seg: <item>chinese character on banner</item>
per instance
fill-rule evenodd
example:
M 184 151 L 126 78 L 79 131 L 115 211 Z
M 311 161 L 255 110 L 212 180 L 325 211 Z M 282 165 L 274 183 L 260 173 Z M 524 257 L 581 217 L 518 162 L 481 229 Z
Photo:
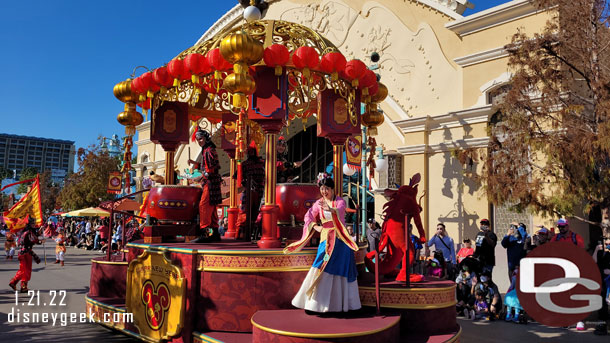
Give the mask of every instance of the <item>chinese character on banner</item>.
M 116 194 L 120 194 L 121 192 L 121 186 L 122 182 L 121 177 L 121 173 L 117 171 L 112 171 L 114 172 L 110 172 L 109 177 L 107 191 L 109 193 Z

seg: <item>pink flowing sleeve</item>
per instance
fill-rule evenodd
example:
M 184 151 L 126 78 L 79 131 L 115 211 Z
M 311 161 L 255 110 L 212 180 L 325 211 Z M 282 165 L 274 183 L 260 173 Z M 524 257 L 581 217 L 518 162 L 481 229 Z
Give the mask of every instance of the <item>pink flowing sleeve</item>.
M 307 229 L 311 224 L 315 225 L 319 216 L 321 208 L 320 209 L 319 201 L 316 201 L 308 211 L 304 217 L 304 226 L 303 233 L 304 235 L 307 230 Z
M 307 243 L 311 238 L 315 232 L 314 228 L 313 228 L 316 224 L 319 217 L 320 211 L 320 206 L 317 200 L 307 212 L 304 218 L 304 223 L 303 232 L 302 236 L 300 240 L 296 242 L 291 244 L 284 249 L 284 253 L 290 253 L 300 251 Z

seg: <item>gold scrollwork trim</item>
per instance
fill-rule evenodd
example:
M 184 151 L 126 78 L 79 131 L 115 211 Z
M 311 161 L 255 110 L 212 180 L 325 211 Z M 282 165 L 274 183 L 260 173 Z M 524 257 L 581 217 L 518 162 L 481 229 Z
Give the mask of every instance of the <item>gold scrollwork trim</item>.
M 305 333 L 291 332 L 279 330 L 268 328 L 254 322 L 253 317 L 251 320 L 252 325 L 256 327 L 261 330 L 272 333 L 285 336 L 297 337 L 308 338 L 336 338 L 353 337 L 364 336 L 374 334 L 388 329 L 398 324 L 400 317 L 397 317 L 394 322 L 389 325 L 385 327 L 373 330 L 359 332 L 347 333 L 318 334 Z
M 452 285 L 452 286 L 440 288 L 388 288 L 380 287 L 380 292 L 395 293 L 430 293 L 434 292 L 438 293 L 453 292 L 457 285 Z M 374 292 L 376 287 L 359 286 L 360 291 L 361 290 L 371 291 Z
M 86 303 L 100 307 L 105 309 L 122 313 L 125 313 L 126 311 L 125 309 L 116 307 L 114 306 L 105 304 L 97 301 L 87 296 L 85 296 Z
M 128 265 L 129 263 L 130 262 L 124 261 L 118 261 L 120 262 L 112 261 L 106 261 L 91 259 L 91 262 L 94 263 L 101 264 L 118 265 Z
M 310 266 L 306 267 L 263 267 L 259 268 L 255 267 L 233 268 L 229 267 L 230 268 L 218 267 L 204 267 L 200 265 L 197 269 L 197 271 L 214 272 L 286 272 L 307 271 L 311 268 Z
M 436 304 L 393 304 L 381 303 L 379 307 L 385 308 L 408 309 L 438 309 L 450 307 L 455 306 L 456 301 L 447 302 Z M 365 306 L 374 307 L 377 305 L 373 302 L 369 303 L 369 302 L 364 303 L 364 302 L 360 305 Z
M 211 337 L 205 335 L 201 333 L 194 331 L 193 332 L 193 342 L 210 343 L 224 343 Z
M 444 343 L 450 343 L 459 342 L 462 331 L 462 327 L 460 326 L 459 325 L 459 329 L 457 333 L 451 338 L 447 341 Z
M 149 250 L 153 252 L 157 252 L 161 253 L 166 252 L 171 252 L 185 254 L 198 254 L 200 250 L 195 249 L 179 248 L 160 246 L 145 244 L 134 243 L 130 243 L 126 246 L 129 248 L 136 248 L 140 249 Z

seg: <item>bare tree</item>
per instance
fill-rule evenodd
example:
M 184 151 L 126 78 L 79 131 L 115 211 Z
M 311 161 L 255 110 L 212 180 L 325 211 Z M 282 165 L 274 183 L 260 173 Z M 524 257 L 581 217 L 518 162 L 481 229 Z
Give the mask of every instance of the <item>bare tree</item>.
M 485 187 L 489 200 L 496 204 L 511 203 L 521 210 L 526 209 L 542 214 L 572 216 L 608 230 L 610 223 L 610 58 L 609 1 L 591 0 L 539 0 L 532 2 L 542 10 L 548 11 L 551 17 L 541 33 L 529 36 L 520 30 L 506 47 L 509 52 L 509 68 L 513 74 L 510 87 L 499 107 L 499 122 L 490 128 L 490 145 L 488 154 L 482 154 L 483 172 L 476 175 Z M 599 206 L 603 213 L 602 222 L 590 222 L 585 215 L 594 206 Z

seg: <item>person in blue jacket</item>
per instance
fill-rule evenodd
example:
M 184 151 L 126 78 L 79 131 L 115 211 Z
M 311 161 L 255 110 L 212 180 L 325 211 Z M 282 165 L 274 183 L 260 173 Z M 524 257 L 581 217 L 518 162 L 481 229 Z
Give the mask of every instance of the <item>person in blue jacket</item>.
M 519 265 L 520 260 L 524 257 L 526 252 L 525 247 L 525 243 L 528 239 L 528 235 L 526 229 L 526 225 L 522 223 L 512 223 L 507 233 L 502 240 L 501 244 L 507 251 L 508 272 L 509 280 L 510 280 L 516 267 Z

